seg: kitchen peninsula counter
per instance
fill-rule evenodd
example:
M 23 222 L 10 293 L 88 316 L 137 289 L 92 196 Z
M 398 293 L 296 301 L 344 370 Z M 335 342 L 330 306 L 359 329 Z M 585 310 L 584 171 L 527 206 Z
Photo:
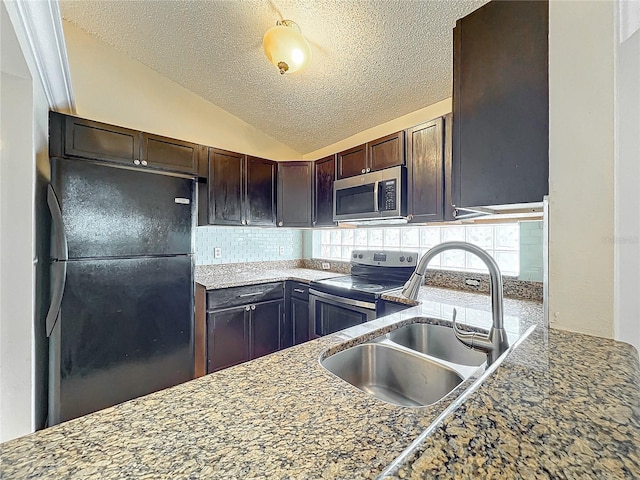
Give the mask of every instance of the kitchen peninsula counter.
M 326 372 L 318 363 L 319 356 L 370 337 L 379 329 L 388 330 L 413 321 L 416 316 L 445 318 L 434 322 L 447 324 L 454 304 L 460 321 L 484 328 L 491 324 L 488 296 L 423 287 L 419 306 L 161 391 L 0 445 L 1 478 L 173 478 L 375 478 L 384 471 L 391 478 L 640 478 L 640 370 L 635 350 L 629 345 L 599 338 L 545 329 L 542 325 L 542 309 L 539 303 L 505 299 L 505 325 L 507 330 L 523 332 L 535 324 L 535 329 L 475 391 L 459 389 L 432 406 L 408 409 L 381 402 Z M 465 400 L 425 439 L 420 435 L 447 408 Z

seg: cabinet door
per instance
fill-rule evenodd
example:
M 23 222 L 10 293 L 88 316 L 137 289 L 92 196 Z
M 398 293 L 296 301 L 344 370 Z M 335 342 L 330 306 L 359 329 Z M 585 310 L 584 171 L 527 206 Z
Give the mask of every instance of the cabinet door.
M 79 157 L 133 165 L 140 165 L 140 132 L 115 126 L 69 116 L 60 116 L 59 120 L 64 119 L 65 126 L 64 139 L 64 156 Z
M 278 164 L 278 226 L 293 227 L 312 227 L 312 162 L 282 162 Z
M 298 298 L 292 297 L 291 302 L 291 314 L 293 333 L 293 345 L 297 345 L 306 342 L 310 340 L 313 329 L 310 323 L 309 302 Z
M 368 155 L 368 171 L 374 171 L 404 164 L 404 132 L 402 131 L 381 138 L 377 140 L 367 143 Z
M 276 176 L 277 162 L 260 158 L 248 156 L 247 160 L 245 197 L 246 221 L 246 225 L 271 225 L 275 226 L 276 220 Z
M 209 373 L 250 360 L 249 345 L 249 318 L 250 314 L 249 305 L 226 310 L 208 313 L 207 322 L 207 372 Z
M 331 226 L 336 224 L 333 221 L 333 187 L 335 176 L 335 155 L 330 156 L 314 162 L 315 175 L 315 192 L 314 196 L 315 212 L 315 216 L 313 226 Z
M 340 179 L 358 175 L 366 172 L 367 164 L 367 149 L 365 144 L 350 149 L 337 154 L 337 178 Z
M 243 225 L 245 221 L 243 209 L 243 175 L 245 159 L 244 155 L 236 153 L 210 148 L 209 153 L 209 173 L 208 186 L 209 208 L 209 223 L 223 225 Z
M 548 94 L 548 1 L 519 1 L 515 2 L 490 2 L 458 21 L 454 30 L 453 141 L 453 172 L 454 204 L 459 207 L 486 206 L 540 201 L 548 192 L 549 161 L 548 156 L 549 99 Z
M 251 306 L 251 358 L 257 358 L 279 350 L 281 347 L 281 328 L 283 320 L 284 306 L 284 300 L 278 300 L 269 302 L 259 303 Z
M 442 118 L 416 126 L 407 130 L 407 150 L 408 188 L 408 198 L 407 213 L 413 216 L 412 221 L 422 222 L 443 220 L 443 143 Z
M 198 169 L 198 145 L 192 143 L 150 134 L 142 133 L 142 157 L 141 162 L 143 166 L 146 166 L 190 174 L 196 174 Z

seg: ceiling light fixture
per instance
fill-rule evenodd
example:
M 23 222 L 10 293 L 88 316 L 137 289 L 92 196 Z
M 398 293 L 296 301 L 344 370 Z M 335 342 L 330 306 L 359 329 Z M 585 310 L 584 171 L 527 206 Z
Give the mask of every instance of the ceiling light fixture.
M 266 55 L 270 62 L 279 69 L 281 75 L 300 71 L 307 67 L 311 59 L 311 50 L 298 25 L 294 22 L 290 20 L 277 21 L 276 26 L 270 28 L 265 34 L 263 38 L 263 47 Z

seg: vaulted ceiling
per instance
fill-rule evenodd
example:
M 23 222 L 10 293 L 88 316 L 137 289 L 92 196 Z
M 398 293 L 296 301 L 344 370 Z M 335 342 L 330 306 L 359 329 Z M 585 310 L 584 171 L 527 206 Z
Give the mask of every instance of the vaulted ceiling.
M 305 154 L 377 125 L 452 96 L 452 30 L 457 20 L 484 4 L 487 0 L 378 0 L 366 1 L 344 0 L 172 0 L 168 1 L 150 0 L 60 0 L 63 17 L 118 50 L 238 117 L 301 153 Z M 294 19 L 310 43 L 313 56 L 310 68 L 300 73 L 281 76 L 265 57 L 262 48 L 262 35 L 280 19 Z

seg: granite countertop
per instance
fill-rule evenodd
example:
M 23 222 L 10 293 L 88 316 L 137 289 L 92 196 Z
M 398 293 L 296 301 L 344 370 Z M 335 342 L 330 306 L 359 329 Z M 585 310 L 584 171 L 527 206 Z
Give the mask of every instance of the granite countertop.
M 134 400 L 0 445 L 1 478 L 300 478 L 375 478 L 381 474 L 394 478 L 634 478 L 640 477 L 640 370 L 635 350 L 629 345 L 599 338 L 544 329 L 540 303 L 505 299 L 505 328 L 522 333 L 532 325 L 538 326 L 477 389 L 457 389 L 435 405 L 418 408 L 404 408 L 381 402 L 326 372 L 317 359 L 328 350 L 335 351 L 421 317 L 439 324 L 447 320 L 455 304 L 459 320 L 484 329 L 491 325 L 488 296 L 425 287 L 420 291 L 419 306 Z M 424 432 L 444 410 L 462 403 L 426 436 Z
M 318 280 L 345 275 L 336 272 L 294 267 L 278 266 L 274 267 L 267 262 L 263 264 L 258 262 L 247 264 L 229 264 L 196 266 L 195 275 L 195 281 L 204 286 L 207 290 L 258 284 L 263 283 L 289 280 L 293 280 L 307 283 Z

